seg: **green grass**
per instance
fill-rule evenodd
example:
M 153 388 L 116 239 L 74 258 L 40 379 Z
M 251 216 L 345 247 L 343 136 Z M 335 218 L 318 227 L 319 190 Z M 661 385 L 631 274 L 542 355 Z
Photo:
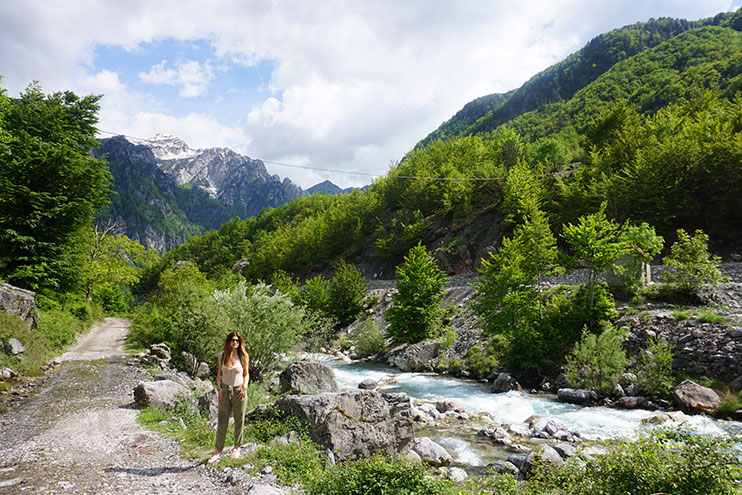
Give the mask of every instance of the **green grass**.
M 723 316 L 714 314 L 707 311 L 702 311 L 697 315 L 696 321 L 701 323 L 722 324 L 726 322 L 726 318 Z

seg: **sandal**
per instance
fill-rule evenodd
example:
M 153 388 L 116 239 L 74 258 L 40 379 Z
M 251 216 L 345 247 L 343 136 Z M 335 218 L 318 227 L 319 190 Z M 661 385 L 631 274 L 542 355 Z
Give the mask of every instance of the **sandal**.
M 211 457 L 207 460 L 209 461 L 206 462 L 210 464 L 215 462 L 218 460 L 222 453 L 222 451 L 215 451 L 213 453 L 212 451 Z

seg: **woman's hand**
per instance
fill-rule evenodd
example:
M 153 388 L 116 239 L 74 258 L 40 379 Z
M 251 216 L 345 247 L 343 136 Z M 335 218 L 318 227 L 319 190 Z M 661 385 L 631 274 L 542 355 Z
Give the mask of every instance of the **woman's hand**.
M 239 399 L 237 400 L 242 400 L 245 398 L 246 394 L 246 389 L 243 387 L 242 387 L 239 392 L 237 398 Z
M 219 402 L 223 401 L 223 396 L 221 388 L 219 388 L 218 391 L 218 398 Z

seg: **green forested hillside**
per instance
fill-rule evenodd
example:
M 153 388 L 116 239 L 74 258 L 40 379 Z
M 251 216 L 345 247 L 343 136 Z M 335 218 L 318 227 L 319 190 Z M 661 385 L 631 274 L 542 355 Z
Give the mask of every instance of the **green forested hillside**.
M 397 167 L 365 191 L 333 197 L 322 195 L 301 199 L 246 220 L 234 220 L 205 236 L 191 239 L 164 258 L 158 270 L 181 259 L 194 260 L 205 272 L 215 275 L 231 271 L 232 265 L 240 259 L 247 278 L 268 278 L 278 269 L 309 276 L 342 258 L 353 260 L 370 275 L 390 275 L 408 249 L 420 242 L 446 259 L 452 271 L 472 270 L 478 259 L 496 246 L 522 218 L 524 203 L 534 202 L 547 213 L 553 230 L 559 234 L 563 225 L 607 202 L 606 213 L 614 219 L 650 223 L 671 243 L 676 228 L 703 229 L 711 235 L 712 246 L 731 246 L 742 231 L 742 96 L 742 34 L 739 30 L 741 12 L 698 24 L 669 20 L 652 21 L 651 37 L 639 26 L 603 37 L 569 58 L 570 64 L 546 70 L 552 81 L 572 81 L 569 91 L 560 92 L 560 101 L 538 96 L 534 111 L 524 112 L 486 132 L 432 141 L 411 151 Z M 592 49 L 612 65 L 582 79 L 565 69 L 595 56 Z M 507 95 L 472 102 L 468 118 L 488 102 L 500 102 Z M 541 95 L 548 82 L 529 81 L 531 90 Z M 448 129 L 460 129 L 461 122 L 451 124 Z M 512 93 L 511 99 L 522 93 L 523 88 Z
M 729 14 L 720 14 L 710 19 L 690 22 L 683 19 L 662 18 L 628 26 L 597 36 L 579 51 L 531 78 L 519 88 L 504 94 L 495 94 L 475 99 L 424 139 L 417 147 L 424 146 L 435 140 L 489 132 L 518 116 L 546 105 L 571 99 L 575 93 L 597 79 L 601 75 L 619 62 L 657 45 L 691 29 L 711 25 L 717 25 L 729 22 Z

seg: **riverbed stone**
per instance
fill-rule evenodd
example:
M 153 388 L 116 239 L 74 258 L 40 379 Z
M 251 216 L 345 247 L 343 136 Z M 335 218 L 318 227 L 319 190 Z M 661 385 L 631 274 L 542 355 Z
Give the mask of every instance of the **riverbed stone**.
M 516 476 L 520 473 L 519 468 L 514 464 L 512 462 L 500 460 L 496 460 L 488 465 L 487 467 L 494 472 L 500 474 L 508 474 Z
M 434 341 L 426 341 L 419 343 L 397 347 L 391 351 L 388 360 L 390 364 L 405 372 L 424 371 L 428 371 L 432 370 L 432 362 L 441 353 L 441 343 Z
M 438 466 L 450 464 L 453 460 L 452 456 L 446 451 L 446 449 L 427 437 L 420 437 L 413 440 L 412 449 L 419 455 L 422 460 Z
M 702 386 L 690 380 L 686 380 L 674 388 L 673 397 L 679 408 L 686 412 L 705 413 L 712 414 L 716 412 L 721 404 L 721 400 L 718 394 L 713 390 L 707 387 Z
M 514 390 L 519 391 L 523 390 L 521 386 L 510 374 L 504 373 L 499 373 L 495 379 L 492 386 L 491 391 L 493 393 L 500 393 L 512 391 Z
M 456 399 L 452 399 L 447 399 L 438 400 L 436 404 L 436 408 L 438 412 L 443 413 L 453 412 L 457 413 L 461 413 L 465 412 L 465 408 L 463 404 L 460 400 Z
M 590 390 L 567 388 L 562 388 L 557 391 L 557 398 L 564 402 L 572 403 L 580 405 L 590 405 L 595 404 L 598 400 L 597 392 Z
M 307 359 L 290 364 L 280 375 L 280 380 L 281 392 L 293 395 L 309 395 L 340 391 L 334 372 L 330 366 L 315 360 Z
M 370 378 L 368 378 L 359 383 L 358 388 L 364 390 L 373 390 L 377 388 L 378 387 L 378 383 L 377 381 Z
M 337 393 L 329 392 L 313 395 L 288 395 L 277 400 L 274 407 L 280 411 L 294 415 L 309 427 L 310 436 L 315 443 L 332 450 L 338 462 L 366 457 L 376 452 L 383 451 L 392 454 L 404 455 L 410 447 L 414 438 L 411 413 L 412 406 L 409 396 L 403 393 L 387 394 L 366 390 L 353 390 Z

